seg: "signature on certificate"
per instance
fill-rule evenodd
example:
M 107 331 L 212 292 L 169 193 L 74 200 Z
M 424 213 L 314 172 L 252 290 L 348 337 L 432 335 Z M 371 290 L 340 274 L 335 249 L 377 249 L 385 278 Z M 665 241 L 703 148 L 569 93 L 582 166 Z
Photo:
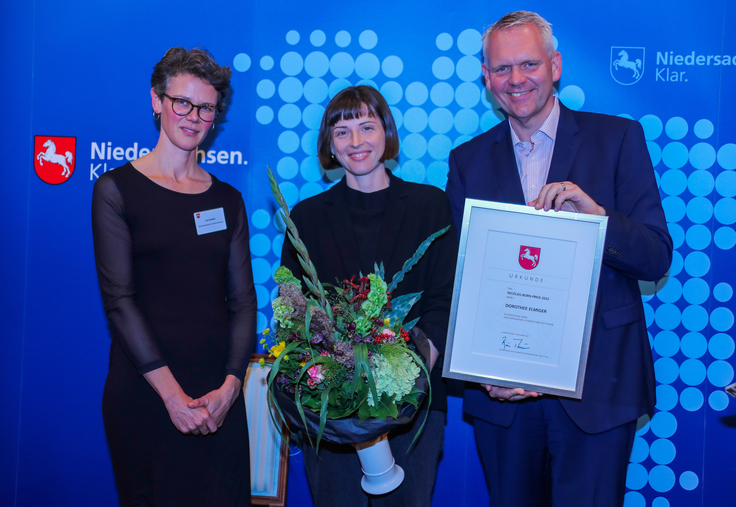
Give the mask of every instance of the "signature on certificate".
M 505 336 L 502 339 L 502 347 L 504 350 L 508 349 L 527 350 L 531 348 L 529 344 L 525 343 L 527 342 L 521 338 L 509 338 Z

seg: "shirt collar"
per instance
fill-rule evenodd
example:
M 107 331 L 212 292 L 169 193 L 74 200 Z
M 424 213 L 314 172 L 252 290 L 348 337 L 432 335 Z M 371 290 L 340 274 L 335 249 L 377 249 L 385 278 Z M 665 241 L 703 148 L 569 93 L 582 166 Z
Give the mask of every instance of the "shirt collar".
M 554 103 L 553 108 L 550 113 L 537 132 L 542 132 L 554 142 L 559 121 L 560 111 L 559 101 L 557 97 L 554 97 Z M 512 145 L 515 146 L 521 142 L 509 119 L 509 123 L 512 139 Z M 536 135 L 536 131 L 532 136 Z

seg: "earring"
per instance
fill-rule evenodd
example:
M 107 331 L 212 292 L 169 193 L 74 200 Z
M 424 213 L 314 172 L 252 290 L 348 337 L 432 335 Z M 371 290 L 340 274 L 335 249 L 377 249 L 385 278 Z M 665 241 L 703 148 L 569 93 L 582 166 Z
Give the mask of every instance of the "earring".
M 214 130 L 215 129 L 215 125 L 213 122 L 210 130 Z
M 154 119 L 156 120 L 160 119 L 161 113 L 158 113 L 154 111 L 153 114 Z

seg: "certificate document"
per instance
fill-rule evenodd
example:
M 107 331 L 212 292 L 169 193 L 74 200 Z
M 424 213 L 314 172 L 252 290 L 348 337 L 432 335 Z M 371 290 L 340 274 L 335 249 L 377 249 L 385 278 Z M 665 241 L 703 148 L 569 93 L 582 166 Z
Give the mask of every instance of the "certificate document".
M 598 282 L 607 218 L 574 213 L 537 211 L 530 207 L 473 200 L 466 200 L 443 375 L 447 377 L 509 387 L 513 387 L 576 398 L 581 398 L 587 353 Z

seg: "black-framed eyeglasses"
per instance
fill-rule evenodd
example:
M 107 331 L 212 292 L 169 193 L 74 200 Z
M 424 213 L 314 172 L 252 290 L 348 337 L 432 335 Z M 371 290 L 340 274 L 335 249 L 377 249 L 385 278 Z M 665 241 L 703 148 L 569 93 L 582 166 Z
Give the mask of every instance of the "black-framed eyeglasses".
M 216 105 L 208 104 L 195 105 L 189 100 L 182 98 L 172 97 L 165 93 L 164 94 L 165 97 L 169 98 L 172 104 L 172 109 L 174 113 L 180 116 L 187 116 L 194 108 L 198 108 L 198 115 L 201 120 L 207 122 L 213 122 L 220 112 Z

